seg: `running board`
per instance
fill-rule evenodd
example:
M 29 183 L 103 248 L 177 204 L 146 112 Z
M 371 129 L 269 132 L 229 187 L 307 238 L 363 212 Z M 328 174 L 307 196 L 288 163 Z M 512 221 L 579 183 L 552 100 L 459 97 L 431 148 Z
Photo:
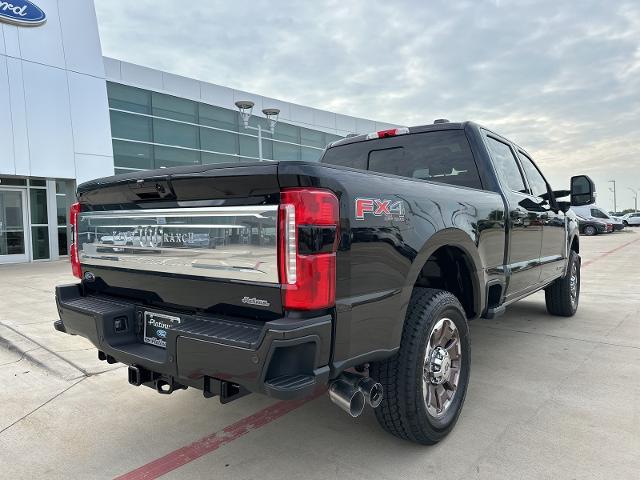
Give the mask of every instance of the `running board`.
M 506 310 L 506 306 L 502 305 L 499 306 L 487 309 L 486 313 L 483 316 L 483 318 L 488 319 L 493 319 L 500 316 L 504 314 Z

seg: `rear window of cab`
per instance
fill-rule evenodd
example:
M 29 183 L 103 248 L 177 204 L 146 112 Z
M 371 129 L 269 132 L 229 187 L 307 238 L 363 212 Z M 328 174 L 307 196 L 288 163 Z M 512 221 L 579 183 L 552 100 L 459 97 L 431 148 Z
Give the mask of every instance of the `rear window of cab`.
M 445 130 L 404 135 L 388 138 L 357 142 L 327 149 L 321 163 L 342 166 L 454 185 L 481 189 L 482 185 L 477 167 L 466 136 L 463 130 Z

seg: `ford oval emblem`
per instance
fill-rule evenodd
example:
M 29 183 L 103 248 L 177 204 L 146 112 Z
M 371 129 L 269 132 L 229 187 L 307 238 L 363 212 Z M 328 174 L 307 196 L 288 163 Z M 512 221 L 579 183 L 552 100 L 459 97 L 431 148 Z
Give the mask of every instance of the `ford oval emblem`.
M 162 329 L 160 329 L 156 331 L 156 335 L 160 338 L 165 338 L 167 335 L 167 331 Z
M 20 26 L 38 26 L 44 24 L 46 21 L 46 15 L 42 9 L 29 0 L 7 0 L 9 1 L 0 0 L 0 21 Z

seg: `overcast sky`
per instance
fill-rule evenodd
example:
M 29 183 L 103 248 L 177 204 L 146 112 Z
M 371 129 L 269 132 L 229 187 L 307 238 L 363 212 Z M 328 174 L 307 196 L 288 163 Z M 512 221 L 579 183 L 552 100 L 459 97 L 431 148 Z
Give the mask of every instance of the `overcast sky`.
M 95 0 L 104 55 L 243 90 L 341 113 L 406 125 L 430 124 L 435 118 L 478 121 L 523 145 L 533 156 L 555 188 L 567 188 L 570 175 L 585 172 L 593 177 L 598 187 L 598 202 L 612 210 L 613 198 L 608 180 L 617 179 L 618 209 L 633 207 L 633 194 L 628 188 L 640 189 L 640 1 L 468 1 L 279 1 L 275 0 L 179 2 L 162 0 Z

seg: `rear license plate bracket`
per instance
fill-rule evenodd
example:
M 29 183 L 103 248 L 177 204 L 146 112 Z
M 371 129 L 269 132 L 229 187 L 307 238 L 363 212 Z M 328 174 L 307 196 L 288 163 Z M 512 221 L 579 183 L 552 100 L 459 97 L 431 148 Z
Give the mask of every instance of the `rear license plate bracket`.
M 179 317 L 156 312 L 144 311 L 144 320 L 143 339 L 144 343 L 150 344 L 162 348 L 166 348 L 167 343 L 166 340 L 169 330 L 182 323 L 182 319 Z

